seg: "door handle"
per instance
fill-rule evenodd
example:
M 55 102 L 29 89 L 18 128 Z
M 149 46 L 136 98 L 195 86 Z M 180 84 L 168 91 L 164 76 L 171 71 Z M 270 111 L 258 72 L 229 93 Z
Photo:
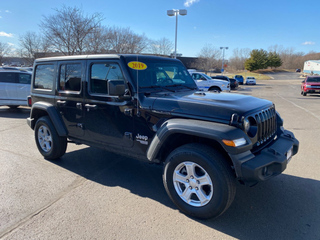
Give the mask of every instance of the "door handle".
M 65 106 L 66 105 L 66 101 L 64 101 L 58 100 L 57 103 L 58 106 Z
M 97 105 L 85 104 L 85 106 L 87 109 L 88 112 L 91 108 L 91 110 L 97 109 Z

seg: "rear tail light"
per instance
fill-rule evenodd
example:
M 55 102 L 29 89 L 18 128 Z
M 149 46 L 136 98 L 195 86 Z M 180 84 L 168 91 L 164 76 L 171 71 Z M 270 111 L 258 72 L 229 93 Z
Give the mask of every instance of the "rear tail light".
M 28 96 L 27 98 L 28 106 L 31 107 L 32 105 L 32 100 L 31 96 Z

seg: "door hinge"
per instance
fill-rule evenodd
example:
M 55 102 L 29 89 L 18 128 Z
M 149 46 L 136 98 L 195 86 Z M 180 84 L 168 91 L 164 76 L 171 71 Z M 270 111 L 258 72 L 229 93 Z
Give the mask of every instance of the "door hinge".
M 124 134 L 126 138 L 130 139 L 131 141 L 132 139 L 132 133 L 130 132 L 125 132 Z
M 124 114 L 128 116 L 131 116 L 132 118 L 133 114 L 133 109 L 127 108 L 125 109 L 124 110 Z

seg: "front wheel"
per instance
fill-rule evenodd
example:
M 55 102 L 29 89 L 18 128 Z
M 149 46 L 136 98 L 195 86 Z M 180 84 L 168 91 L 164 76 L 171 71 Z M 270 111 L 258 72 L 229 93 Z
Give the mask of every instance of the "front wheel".
M 221 89 L 217 87 L 212 87 L 208 90 L 210 91 L 221 92 Z
M 35 139 L 38 149 L 45 159 L 52 160 L 59 158 L 66 152 L 67 144 L 67 138 L 65 137 L 60 137 L 57 132 L 49 117 L 48 116 L 44 116 L 44 117 L 39 118 L 35 126 Z
M 193 217 L 204 219 L 216 217 L 226 211 L 231 204 L 235 196 L 236 189 L 235 182 L 235 178 L 230 166 L 226 162 L 221 153 L 207 146 L 200 144 L 187 144 L 173 151 L 167 158 L 163 174 L 163 180 L 165 188 L 170 198 L 182 212 Z

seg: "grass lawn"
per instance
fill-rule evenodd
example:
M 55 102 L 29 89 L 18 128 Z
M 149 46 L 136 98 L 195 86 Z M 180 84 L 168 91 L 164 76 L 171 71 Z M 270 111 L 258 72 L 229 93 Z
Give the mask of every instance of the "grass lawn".
M 232 78 L 236 75 L 242 75 L 246 80 L 246 77 L 250 76 L 254 77 L 258 80 L 268 80 L 273 79 L 268 76 L 262 73 L 251 72 L 247 72 L 243 71 L 244 72 L 240 72 L 235 74 L 228 74 L 227 72 L 226 76 L 230 77 L 228 78 Z

